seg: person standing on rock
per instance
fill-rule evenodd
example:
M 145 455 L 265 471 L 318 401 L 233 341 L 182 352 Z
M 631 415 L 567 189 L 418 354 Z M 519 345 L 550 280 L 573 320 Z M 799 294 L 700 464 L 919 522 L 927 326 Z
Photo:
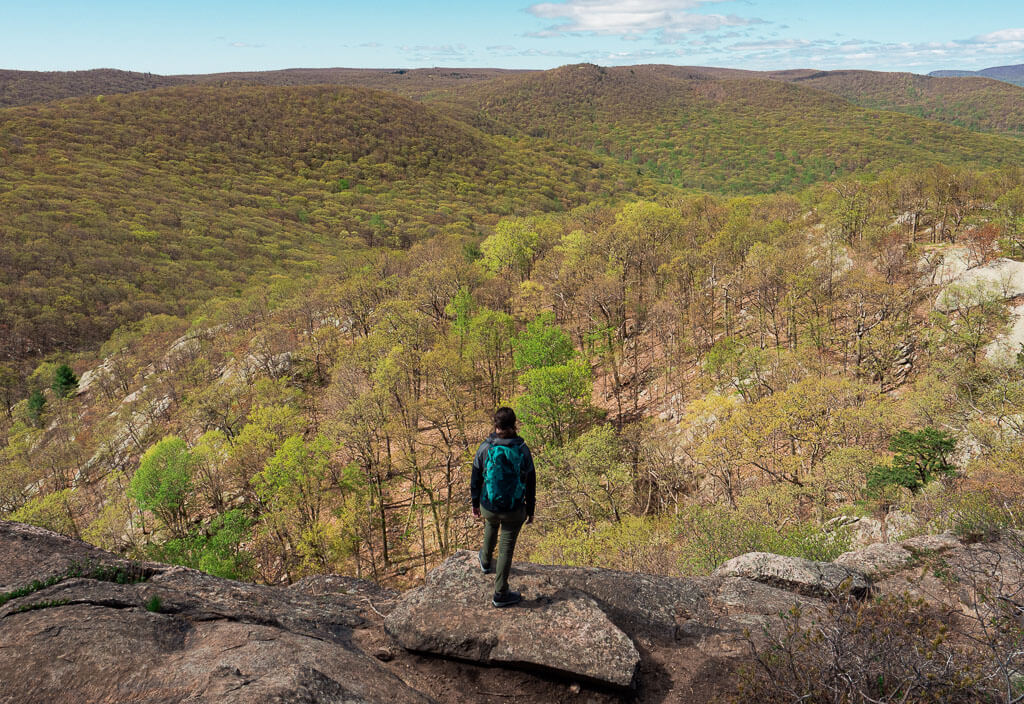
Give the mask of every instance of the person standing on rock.
M 494 431 L 481 444 L 476 453 L 472 466 L 471 491 L 473 515 L 484 520 L 483 545 L 478 555 L 481 569 L 486 574 L 495 573 L 493 603 L 494 607 L 505 607 L 522 601 L 522 595 L 509 589 L 508 580 L 514 549 L 522 525 L 532 523 L 534 514 L 536 478 L 532 455 L 524 440 L 517 434 L 516 415 L 510 407 L 500 407 L 494 414 Z M 496 545 L 498 549 L 497 563 L 493 560 Z

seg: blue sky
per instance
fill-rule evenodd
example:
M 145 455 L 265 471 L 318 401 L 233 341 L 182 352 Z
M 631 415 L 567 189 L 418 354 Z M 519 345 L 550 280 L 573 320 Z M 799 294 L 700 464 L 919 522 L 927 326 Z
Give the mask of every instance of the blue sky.
M 1024 5 L 1018 0 L 993 0 L 971 3 L 913 0 L 818 1 L 800 0 L 504 0 L 492 2 L 349 2 L 324 0 L 129 2 L 121 0 L 0 0 L 0 68 L 35 70 L 75 70 L 104 67 L 168 74 L 275 69 L 293 67 L 420 67 L 439 66 L 545 68 L 585 61 L 606 65 L 661 63 L 764 69 L 798 68 L 900 70 L 922 73 L 941 68 L 976 68 L 1024 62 Z

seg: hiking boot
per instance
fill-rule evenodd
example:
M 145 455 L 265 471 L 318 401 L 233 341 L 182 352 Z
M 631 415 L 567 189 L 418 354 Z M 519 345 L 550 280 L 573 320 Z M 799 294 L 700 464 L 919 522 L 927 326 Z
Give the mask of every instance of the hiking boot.
M 523 598 L 521 593 L 513 591 L 509 591 L 501 593 L 494 593 L 492 600 L 492 605 L 499 608 L 513 605 L 522 602 Z
M 493 574 L 495 571 L 493 564 L 485 564 L 482 556 L 479 552 L 478 554 L 478 559 L 482 573 L 485 574 Z

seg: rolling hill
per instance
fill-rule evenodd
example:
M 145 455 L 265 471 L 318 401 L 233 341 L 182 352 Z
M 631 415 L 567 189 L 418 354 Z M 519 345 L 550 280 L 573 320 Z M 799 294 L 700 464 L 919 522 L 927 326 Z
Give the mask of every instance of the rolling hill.
M 851 172 L 874 172 L 900 164 L 946 163 L 997 166 L 1024 158 L 1024 142 L 1006 137 L 980 134 L 961 128 L 892 112 L 859 108 L 841 97 L 793 83 L 738 74 L 725 78 L 710 77 L 697 69 L 656 66 L 603 68 L 587 64 L 562 67 L 551 71 L 506 77 L 468 86 L 453 99 L 464 108 L 473 108 L 486 124 L 511 125 L 521 133 L 565 142 L 637 166 L 643 173 L 674 185 L 722 192 L 745 193 L 786 190 Z
M 929 75 L 939 77 L 954 77 L 981 76 L 1007 82 L 1024 87 L 1024 64 L 991 67 L 977 71 L 959 70 L 943 70 L 931 72 Z
M 60 349 L 81 349 L 104 340 L 117 325 L 151 313 L 180 313 L 211 296 L 237 293 L 254 273 L 318 269 L 340 250 L 366 246 L 402 246 L 440 231 L 473 236 L 503 215 L 553 211 L 640 186 L 636 173 L 607 159 L 559 145 L 518 142 L 480 132 L 425 105 L 382 92 L 350 87 L 202 87 L 188 86 L 127 95 L 86 98 L 0 111 L 0 230 L 5 234 L 0 253 L 0 330 L 4 330 L 0 359 L 25 359 Z
M 129 93 L 182 84 L 189 81 L 177 77 L 108 69 L 66 72 L 43 72 L 6 70 L 0 69 L 0 108 L 18 106 L 89 95 Z
M 770 76 L 837 95 L 859 106 L 875 110 L 897 111 L 978 131 L 995 132 L 1024 137 L 1024 88 L 984 77 L 952 78 L 925 76 L 907 73 L 889 73 L 866 71 L 832 71 L 795 74 L 775 73 Z

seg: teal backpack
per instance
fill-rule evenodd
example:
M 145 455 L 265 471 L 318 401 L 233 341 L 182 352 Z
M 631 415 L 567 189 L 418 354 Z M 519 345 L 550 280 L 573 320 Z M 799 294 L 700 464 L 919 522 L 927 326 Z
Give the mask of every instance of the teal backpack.
M 484 496 L 496 512 L 512 511 L 521 501 L 525 492 L 525 485 L 522 478 L 522 470 L 524 455 L 520 446 L 492 445 L 488 452 L 483 471 Z

